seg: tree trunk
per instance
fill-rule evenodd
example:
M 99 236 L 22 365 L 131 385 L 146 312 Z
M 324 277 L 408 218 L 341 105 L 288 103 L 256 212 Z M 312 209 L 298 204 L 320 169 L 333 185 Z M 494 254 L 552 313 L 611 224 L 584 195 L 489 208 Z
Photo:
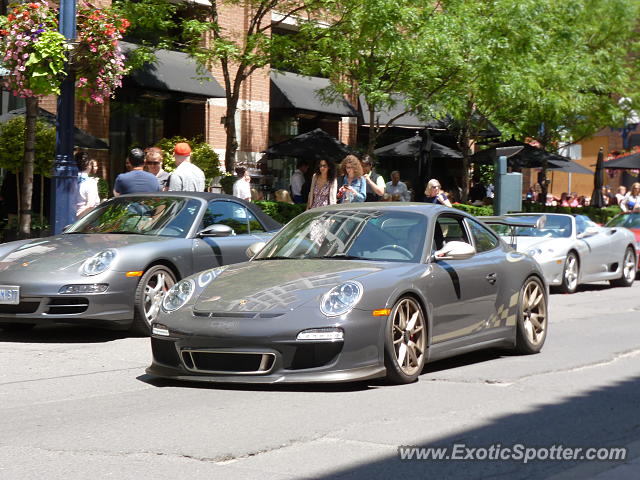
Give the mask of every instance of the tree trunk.
M 227 173 L 234 174 L 236 153 L 238 149 L 237 133 L 236 129 L 235 116 L 237 109 L 237 105 L 238 99 L 233 96 L 227 98 L 227 105 L 224 125 L 226 134 L 225 167 Z
M 25 143 L 25 150 L 23 166 L 22 191 L 22 197 L 19 226 L 19 236 L 22 238 L 28 238 L 30 234 L 31 219 L 32 213 L 33 180 L 35 157 L 36 125 L 37 119 L 38 99 L 34 97 L 28 97 L 26 101 Z

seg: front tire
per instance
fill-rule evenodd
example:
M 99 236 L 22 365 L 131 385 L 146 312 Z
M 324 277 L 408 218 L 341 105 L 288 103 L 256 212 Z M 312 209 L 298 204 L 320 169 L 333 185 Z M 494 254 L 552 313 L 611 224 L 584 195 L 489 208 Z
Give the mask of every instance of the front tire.
M 141 278 L 136 289 L 134 300 L 134 319 L 131 327 L 131 331 L 136 334 L 145 335 L 149 335 L 151 330 L 151 324 L 158 316 L 162 300 L 167 291 L 177 282 L 173 273 L 168 267 L 161 265 L 155 265 L 148 269 Z
M 515 349 L 518 353 L 525 354 L 530 354 L 537 353 L 541 350 L 546 338 L 548 322 L 547 297 L 543 283 L 536 277 L 529 277 L 525 282 L 521 289 L 519 298 L 518 315 L 516 327 L 516 344 Z
M 577 255 L 573 252 L 569 252 L 566 257 L 562 275 L 562 282 L 559 288 L 560 292 L 571 294 L 575 292 L 578 286 L 580 264 Z
M 387 373 L 387 380 L 393 383 L 400 384 L 410 383 L 416 380 L 422 371 L 426 360 L 427 331 L 425 317 L 419 303 L 411 297 L 404 297 L 396 302 L 388 318 L 385 333 L 385 365 Z
M 633 283 L 635 279 L 637 271 L 637 263 L 635 253 L 631 247 L 627 247 L 624 257 L 622 265 L 622 273 L 620 279 L 610 280 L 610 285 L 616 287 L 630 287 Z

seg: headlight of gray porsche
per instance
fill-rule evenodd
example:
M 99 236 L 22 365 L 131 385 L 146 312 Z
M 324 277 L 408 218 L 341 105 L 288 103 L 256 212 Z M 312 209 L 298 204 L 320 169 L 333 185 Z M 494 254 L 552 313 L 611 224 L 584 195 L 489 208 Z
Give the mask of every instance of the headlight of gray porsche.
M 162 303 L 163 309 L 167 312 L 172 312 L 177 310 L 183 306 L 189 301 L 193 294 L 195 289 L 195 284 L 193 280 L 189 279 L 187 280 L 183 280 L 175 284 L 167 293 L 163 298 Z
M 97 253 L 83 262 L 81 269 L 81 273 L 86 276 L 92 276 L 102 273 L 108 269 L 117 255 L 116 250 L 108 249 Z
M 323 314 L 330 317 L 343 315 L 351 310 L 358 302 L 361 298 L 363 293 L 363 287 L 359 282 L 353 281 L 348 281 L 333 288 L 322 297 L 320 304 L 320 309 Z

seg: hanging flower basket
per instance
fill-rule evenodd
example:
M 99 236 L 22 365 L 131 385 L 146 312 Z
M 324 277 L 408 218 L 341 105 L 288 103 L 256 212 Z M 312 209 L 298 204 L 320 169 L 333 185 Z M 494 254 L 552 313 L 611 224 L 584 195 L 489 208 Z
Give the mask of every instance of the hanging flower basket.
M 43 1 L 14 4 L 6 18 L 0 20 L 0 57 L 9 74 L 4 80 L 4 85 L 16 96 L 27 98 L 59 93 L 61 79 L 66 75 L 65 65 L 69 59 L 76 77 L 76 93 L 80 99 L 93 103 L 103 103 L 121 84 L 121 78 L 126 72 L 124 61 L 118 42 L 129 26 L 129 22 L 108 9 L 99 9 L 88 3 L 77 8 L 77 39 L 69 43 L 58 31 L 58 21 L 59 15 L 57 6 Z

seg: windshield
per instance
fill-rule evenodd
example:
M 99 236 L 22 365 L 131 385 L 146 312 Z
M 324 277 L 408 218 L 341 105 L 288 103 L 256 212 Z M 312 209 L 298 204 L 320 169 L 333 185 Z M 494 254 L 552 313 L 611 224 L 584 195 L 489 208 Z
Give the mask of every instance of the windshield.
M 571 237 L 572 233 L 572 226 L 571 217 L 567 216 L 563 216 L 546 214 L 546 222 L 544 219 L 540 228 L 530 227 L 511 227 L 504 225 L 491 225 L 492 229 L 502 236 L 529 237 L 566 238 Z M 520 220 L 528 222 L 536 221 L 544 215 L 537 215 L 515 216 L 509 215 L 509 218 L 517 221 Z
M 254 260 L 274 259 L 318 259 L 322 258 L 378 260 L 400 262 L 419 262 L 422 254 L 426 232 L 427 219 L 423 215 L 397 211 L 384 211 L 341 210 L 330 212 L 310 212 L 295 218 L 256 256 Z
M 104 234 L 109 233 L 168 236 L 175 237 L 185 237 L 194 221 L 201 204 L 198 200 L 179 197 L 158 197 L 146 196 L 144 197 L 117 197 L 107 202 L 102 204 L 71 226 L 65 233 L 72 234 L 82 233 L 87 234 Z
M 640 229 L 640 214 L 632 213 L 621 215 L 615 217 L 609 221 L 606 225 L 608 227 L 624 227 L 629 228 Z

